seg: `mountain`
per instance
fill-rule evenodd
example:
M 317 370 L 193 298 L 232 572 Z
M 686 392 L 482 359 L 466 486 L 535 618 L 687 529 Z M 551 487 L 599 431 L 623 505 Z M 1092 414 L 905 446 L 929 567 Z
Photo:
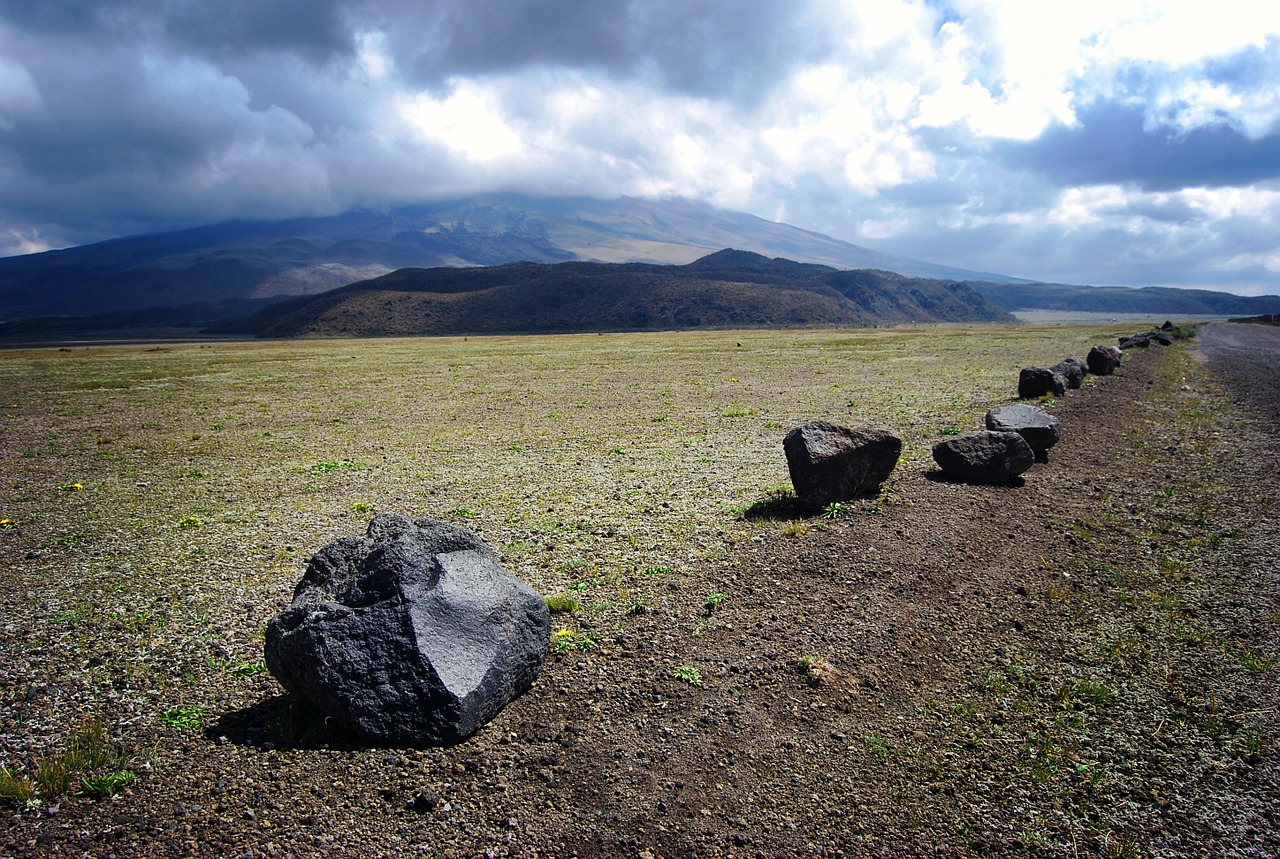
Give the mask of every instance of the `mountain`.
M 548 264 L 522 262 L 482 268 L 405 269 L 312 296 L 275 303 L 247 319 L 215 326 L 217 333 L 279 338 L 304 337 L 551 333 L 757 327 L 867 327 L 884 324 L 955 322 L 1012 322 L 1011 316 L 962 282 L 914 278 L 890 272 L 839 269 L 725 249 L 682 266 L 635 263 L 568 262 Z
M 1159 287 L 1101 287 L 1038 283 L 1009 283 L 971 282 L 975 289 L 1002 307 L 1010 311 L 1031 310 L 1081 311 L 1107 313 L 1141 313 L 1181 317 L 1259 315 L 1280 313 L 1280 296 L 1272 295 L 1249 297 L 1216 291 Z
M 54 316 L 82 316 L 202 303 L 227 308 L 241 302 L 293 295 L 309 295 L 406 267 L 489 266 L 518 261 L 549 263 L 575 260 L 685 264 L 723 247 L 736 247 L 766 255 L 841 268 L 883 269 L 920 277 L 1003 281 L 1009 278 L 946 267 L 886 254 L 764 219 L 683 201 L 600 200 L 584 198 L 541 199 L 514 195 L 494 195 L 379 212 L 359 211 L 333 217 L 271 222 L 232 222 L 162 234 L 122 238 L 74 248 L 0 259 L 0 322 Z

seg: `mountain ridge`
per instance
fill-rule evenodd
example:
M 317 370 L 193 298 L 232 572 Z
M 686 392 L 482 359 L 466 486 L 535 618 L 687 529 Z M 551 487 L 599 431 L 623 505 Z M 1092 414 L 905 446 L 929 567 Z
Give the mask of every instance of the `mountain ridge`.
M 650 202 L 626 198 L 610 201 L 587 198 L 537 198 L 498 193 L 378 212 L 354 211 L 330 217 L 267 222 L 232 221 L 159 234 L 118 238 L 79 247 L 0 259 L 0 322 L 60 315 L 88 315 L 204 302 L 217 303 L 316 293 L 406 267 L 491 266 L 522 260 L 546 263 L 570 261 L 635 262 L 686 264 L 726 246 L 835 267 L 892 270 L 912 276 L 1003 281 L 1008 278 L 892 256 L 788 225 L 685 201 Z
M 726 248 L 683 266 L 575 261 L 556 263 L 520 262 L 482 268 L 403 269 L 313 296 L 294 298 L 268 306 L 251 317 L 214 326 L 214 333 L 273 338 L 577 333 L 581 332 L 780 327 L 868 327 L 894 324 L 958 322 L 1013 322 L 1012 316 L 962 282 L 913 278 L 892 272 L 838 269 Z

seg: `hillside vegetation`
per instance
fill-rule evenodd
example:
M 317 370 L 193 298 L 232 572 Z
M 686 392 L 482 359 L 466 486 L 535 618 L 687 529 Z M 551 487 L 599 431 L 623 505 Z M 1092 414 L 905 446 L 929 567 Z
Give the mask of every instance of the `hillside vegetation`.
M 726 249 L 684 266 L 568 262 L 556 264 L 516 263 L 485 268 L 404 269 L 322 294 L 272 305 L 249 319 L 216 326 L 217 332 L 268 337 L 383 336 L 669 330 L 707 328 L 814 327 L 864 327 L 917 323 L 1013 321 L 1009 314 L 964 283 L 913 278 L 888 272 L 862 270 L 846 271 Z

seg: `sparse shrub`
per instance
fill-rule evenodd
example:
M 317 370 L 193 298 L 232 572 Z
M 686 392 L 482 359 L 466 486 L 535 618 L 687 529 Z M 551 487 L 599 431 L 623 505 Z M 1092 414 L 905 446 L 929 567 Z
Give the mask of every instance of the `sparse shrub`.
M 266 672 L 268 668 L 263 661 L 258 661 L 249 663 L 242 663 L 229 671 L 233 676 L 242 677 L 247 677 L 256 676 Z
M 562 627 L 554 633 L 552 639 L 552 648 L 558 655 L 578 650 L 593 650 L 596 646 L 596 642 L 589 634 Z
M 183 732 L 198 729 L 201 725 L 205 712 L 205 708 L 197 706 L 180 706 L 163 711 L 159 716 L 159 720 L 164 724 L 174 729 Z
M 695 668 L 688 666 L 679 666 L 671 669 L 670 676 L 675 679 L 693 686 L 701 687 L 703 684 L 701 673 Z
M 792 537 L 800 537 L 807 533 L 810 529 L 806 523 L 795 521 L 797 522 L 787 522 L 781 526 L 780 531 L 782 535 Z
M 893 747 L 881 736 L 875 734 L 863 733 L 860 738 L 865 745 L 869 753 L 877 757 L 884 758 L 888 758 L 893 752 Z
M 4 766 L 0 766 L 0 800 L 16 801 L 25 803 L 33 798 L 35 794 L 34 786 L 28 777 Z
M 34 783 L 35 792 L 43 799 L 48 800 L 71 792 L 74 785 L 78 789 L 74 792 L 95 796 L 111 795 L 137 778 L 128 768 L 128 756 L 123 748 L 110 742 L 100 720 L 88 719 L 78 724 L 60 750 L 37 761 Z M 20 786 L 25 777 L 9 773 Z
M 822 511 L 821 516 L 826 519 L 834 519 L 839 518 L 847 514 L 850 510 L 849 506 L 841 502 L 831 502 L 824 507 Z
M 545 597 L 546 604 L 550 612 L 555 613 L 570 613 L 575 612 L 581 609 L 581 603 L 575 598 L 567 594 L 559 594 Z
M 815 654 L 805 654 L 798 660 L 797 665 L 800 672 L 809 684 L 816 687 L 827 681 L 832 671 L 831 665 L 822 657 Z

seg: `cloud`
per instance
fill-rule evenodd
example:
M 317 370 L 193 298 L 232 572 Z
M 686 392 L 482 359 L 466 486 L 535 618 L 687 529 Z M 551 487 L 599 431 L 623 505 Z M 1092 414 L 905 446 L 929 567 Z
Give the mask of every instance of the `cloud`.
M 230 0 L 216 5 L 189 0 L 0 0 L 0 254 L 239 217 L 290 217 L 507 189 L 539 194 L 682 196 L 759 214 L 908 256 L 1043 279 L 1097 282 L 1226 283 L 1248 290 L 1274 284 L 1275 190 L 1280 154 L 1280 9 L 1227 0 L 1212 4 L 1086 0 L 1055 8 L 1013 0 L 805 0 L 469 0 Z
M 1251 139 L 1219 113 L 1190 124 L 1191 128 L 1147 125 L 1147 108 L 1141 104 L 1103 102 L 1081 111 L 1074 126 L 1056 125 L 1030 142 L 999 142 L 994 148 L 996 157 L 1009 166 L 1039 173 L 1064 186 L 1113 183 L 1130 183 L 1145 190 L 1172 190 L 1188 187 L 1242 186 L 1280 177 L 1280 133 Z

